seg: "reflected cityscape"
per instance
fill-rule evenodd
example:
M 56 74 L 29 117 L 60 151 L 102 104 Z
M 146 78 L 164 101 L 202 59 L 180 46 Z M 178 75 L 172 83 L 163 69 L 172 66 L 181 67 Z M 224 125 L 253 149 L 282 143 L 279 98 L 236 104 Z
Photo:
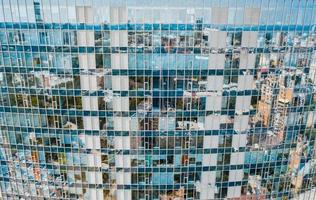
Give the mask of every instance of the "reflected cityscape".
M 297 199 L 312 199 L 316 198 L 316 43 L 316 2 L 311 0 L 254 0 L 244 1 L 234 0 L 156 1 L 134 0 L 90 0 L 86 1 L 76 0 L 55 1 L 49 0 L 0 0 L 0 195 L 0 199 L 56 199 L 143 200 L 226 199 L 230 200 Z

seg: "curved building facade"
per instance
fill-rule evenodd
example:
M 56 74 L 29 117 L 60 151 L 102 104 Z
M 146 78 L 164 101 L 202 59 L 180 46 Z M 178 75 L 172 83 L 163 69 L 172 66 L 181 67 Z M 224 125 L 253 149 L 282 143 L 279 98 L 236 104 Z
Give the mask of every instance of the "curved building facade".
M 114 200 L 170 200 L 199 199 L 203 200 L 224 199 L 232 200 L 295 199 L 314 199 L 316 180 L 315 131 L 316 79 L 316 2 L 311 0 L 159 0 L 0 0 L 0 199 L 59 199 Z

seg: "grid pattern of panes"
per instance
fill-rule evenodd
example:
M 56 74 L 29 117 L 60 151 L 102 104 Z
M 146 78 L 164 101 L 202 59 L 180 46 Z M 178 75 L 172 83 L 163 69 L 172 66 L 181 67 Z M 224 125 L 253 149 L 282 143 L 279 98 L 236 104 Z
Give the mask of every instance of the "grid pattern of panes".
M 316 3 L 312 0 L 180 0 L 147 0 L 0 0 L 0 199 L 55 199 L 141 200 L 162 199 L 281 199 L 298 198 L 313 199 L 314 193 L 308 192 L 316 186 L 315 126 L 316 80 Z

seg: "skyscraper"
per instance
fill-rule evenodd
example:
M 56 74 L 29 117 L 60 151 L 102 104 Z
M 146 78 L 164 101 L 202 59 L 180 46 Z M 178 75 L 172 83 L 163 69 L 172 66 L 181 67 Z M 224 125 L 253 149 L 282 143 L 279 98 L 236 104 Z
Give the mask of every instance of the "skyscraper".
M 316 101 L 316 1 L 309 0 L 124 0 L 0 0 L 0 199 L 57 199 L 142 200 L 227 199 L 231 200 L 266 199 L 315 199 L 316 171 L 316 113 L 315 109 Z

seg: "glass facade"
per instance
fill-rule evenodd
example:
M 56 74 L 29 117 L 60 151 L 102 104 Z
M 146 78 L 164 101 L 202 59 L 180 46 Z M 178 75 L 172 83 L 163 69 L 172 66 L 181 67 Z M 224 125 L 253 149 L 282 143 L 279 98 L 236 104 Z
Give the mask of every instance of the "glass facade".
M 314 199 L 316 180 L 316 110 L 316 2 L 311 0 L 150 0 L 0 0 L 0 199 L 79 199 L 116 200 L 227 199 L 231 200 L 266 199 Z

